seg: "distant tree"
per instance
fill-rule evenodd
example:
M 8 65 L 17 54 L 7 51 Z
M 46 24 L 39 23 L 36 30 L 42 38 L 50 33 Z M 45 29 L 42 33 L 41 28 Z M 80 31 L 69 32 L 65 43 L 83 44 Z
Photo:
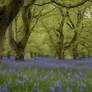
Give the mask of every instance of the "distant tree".
M 75 9 L 70 9 L 73 7 L 69 6 L 71 8 L 66 8 L 65 6 L 66 10 L 66 14 L 64 14 L 65 12 L 62 7 L 58 7 L 61 13 L 60 13 L 62 17 L 62 18 L 61 22 L 58 28 L 56 29 L 50 29 L 45 25 L 43 25 L 45 23 L 42 23 L 43 26 L 46 30 L 48 34 L 50 39 L 49 39 L 52 45 L 51 45 L 55 51 L 55 57 L 57 54 L 59 59 L 64 59 L 64 52 L 70 48 L 72 48 L 72 51 L 74 59 L 77 59 L 78 55 L 78 40 L 80 36 L 79 36 L 81 32 L 82 28 L 82 23 L 84 16 L 84 14 L 88 6 L 82 6 L 84 7 L 82 10 L 81 6 L 79 10 L 79 8 Z M 64 35 L 64 24 L 68 25 L 66 27 L 70 26 L 68 27 L 71 28 L 67 30 L 73 30 L 74 34 L 70 41 L 71 42 L 63 41 L 65 40 Z M 53 33 L 56 35 L 51 34 L 51 30 L 53 30 Z M 71 11 L 73 13 L 68 13 Z
M 64 59 L 64 34 L 63 31 L 64 31 L 65 18 L 66 19 L 66 12 L 61 8 L 58 7 L 58 9 L 60 13 L 61 19 L 60 19 L 59 27 L 55 29 L 54 29 L 54 27 L 51 29 L 47 27 L 43 22 L 42 25 L 45 29 L 48 34 L 51 45 L 52 44 L 51 47 L 53 47 L 53 49 L 55 52 L 54 53 L 55 54 L 55 57 L 58 57 L 58 59 Z M 51 34 L 51 32 L 54 34 Z M 51 31 L 52 30 L 52 31 Z M 53 31 L 53 32 L 52 31 Z
M 91 41 L 92 37 L 91 34 L 92 36 L 91 28 L 92 30 L 92 17 L 88 18 L 90 17 L 86 18 L 85 18 L 83 22 L 84 28 L 83 27 L 83 32 L 81 32 L 80 38 L 80 42 L 79 42 L 82 47 L 87 51 L 83 53 L 84 55 L 85 53 L 85 57 L 91 57 L 92 55 L 91 51 L 92 53 L 92 39 Z M 82 58 L 82 54 L 80 55 Z M 82 52 L 82 50 L 79 51 Z M 79 47 L 79 49 L 80 49 L 80 48 Z
M 66 45 L 66 49 L 72 47 L 72 50 L 73 58 L 76 59 L 78 58 L 78 46 L 81 42 L 80 43 L 81 33 L 85 32 L 83 30 L 83 18 L 84 20 L 86 10 L 88 6 L 84 6 L 84 7 L 82 10 L 81 8 L 79 9 L 80 8 L 74 9 L 76 11 L 73 13 L 77 14 L 74 16 L 76 21 L 74 23 L 73 16 L 72 18 L 70 14 L 74 14 L 72 13 L 67 12 L 67 16 L 69 20 L 69 22 L 67 22 L 67 24 L 74 32 L 73 38 L 69 44 L 68 45 L 67 47 Z

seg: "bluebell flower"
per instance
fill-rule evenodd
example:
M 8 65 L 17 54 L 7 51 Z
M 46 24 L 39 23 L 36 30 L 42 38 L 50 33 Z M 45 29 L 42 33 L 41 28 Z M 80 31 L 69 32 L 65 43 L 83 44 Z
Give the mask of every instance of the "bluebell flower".
M 35 68 L 34 73 L 35 74 L 37 74 L 38 70 L 39 69 Z
M 43 79 L 43 80 L 47 80 L 47 76 L 46 75 Z
M 69 83 L 68 79 L 64 79 L 64 80 L 68 85 Z
M 32 80 L 29 81 L 32 83 Z
M 76 74 L 75 72 L 75 76 L 79 81 L 80 77 L 77 73 Z
M 60 86 L 58 89 L 58 92 L 62 92 L 62 88 Z
M 36 77 L 36 80 L 39 81 L 39 77 Z
M 87 87 L 85 83 L 81 83 L 81 87 L 86 88 Z
M 0 92 L 8 92 L 9 90 L 9 89 L 5 87 L 6 88 L 0 88 Z
M 42 80 L 42 76 L 40 74 L 40 80 Z
M 68 73 L 68 77 L 71 77 L 71 73 Z
M 51 92 L 55 92 L 55 88 L 51 87 L 50 86 Z
M 67 87 L 66 92 L 72 92 L 72 89 L 68 88 Z
M 39 83 L 36 83 L 35 81 L 34 86 L 35 88 L 39 86 Z
M 61 87 L 61 84 L 59 79 L 57 82 L 55 82 L 54 86 L 57 87 Z

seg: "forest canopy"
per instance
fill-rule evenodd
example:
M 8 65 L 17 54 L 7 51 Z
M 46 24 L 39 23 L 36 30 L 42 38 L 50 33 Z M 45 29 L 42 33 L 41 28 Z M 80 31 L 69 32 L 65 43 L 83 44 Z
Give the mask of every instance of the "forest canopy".
M 69 59 L 73 58 L 74 59 L 78 59 L 86 57 L 92 57 L 92 9 L 92 0 L 13 0 L 0 0 L 0 59 L 4 56 L 8 57 L 14 56 L 15 60 L 24 60 L 24 57 L 30 57 L 31 59 L 39 57 L 39 56 L 44 57 L 54 57 L 58 59 Z

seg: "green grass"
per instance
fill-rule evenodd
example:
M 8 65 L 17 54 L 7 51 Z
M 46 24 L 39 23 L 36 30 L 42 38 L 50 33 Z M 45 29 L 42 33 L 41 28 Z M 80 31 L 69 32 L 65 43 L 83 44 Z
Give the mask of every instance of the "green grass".
M 74 69 L 70 69 L 54 68 L 50 68 L 46 67 L 42 68 L 43 67 L 33 65 L 34 66 L 31 66 L 29 70 L 27 66 L 25 66 L 20 72 L 20 69 L 14 68 L 14 72 L 11 72 L 9 71 L 13 69 L 8 68 L 7 71 L 5 67 L 0 70 L 0 84 L 1 88 L 8 88 L 8 90 L 6 91 L 1 91 L 3 92 L 38 92 L 38 91 L 36 91 L 36 87 L 37 89 L 38 90 L 39 90 L 39 92 L 53 92 L 51 90 L 51 88 L 55 88 L 55 92 L 59 92 L 61 91 L 58 91 L 58 86 L 60 89 L 61 87 L 63 91 L 62 92 L 67 92 L 66 89 L 69 88 L 73 91 L 71 92 L 92 92 L 92 71 L 90 70 L 87 71 Z M 83 87 L 82 83 L 86 85 L 83 86 L 87 85 L 85 86 L 87 87 Z M 58 85 L 56 86 L 55 87 L 55 82 Z M 6 72 L 2 72 L 5 70 L 6 70 Z M 71 75 L 68 74 L 71 73 Z M 57 83 L 61 82 L 60 83 L 60 84 Z M 82 74 L 79 73 L 81 72 Z M 76 76 L 77 73 L 77 78 Z

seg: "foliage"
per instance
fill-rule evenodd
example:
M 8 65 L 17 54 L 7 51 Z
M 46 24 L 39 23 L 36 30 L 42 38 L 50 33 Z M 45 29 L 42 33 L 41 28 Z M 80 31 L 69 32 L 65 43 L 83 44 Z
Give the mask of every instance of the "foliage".
M 52 37 L 52 39 L 55 44 L 57 43 L 59 39 L 56 36 L 56 35 L 55 31 L 59 28 L 61 20 L 62 20 L 62 16 L 59 9 L 60 8 L 62 9 L 63 13 L 66 13 L 66 11 L 69 11 L 70 16 L 71 20 L 72 21 L 74 25 L 76 25 L 78 21 L 77 16 L 78 18 L 78 12 L 80 11 L 83 15 L 83 19 L 79 25 L 79 27 L 76 26 L 78 35 L 77 40 L 78 46 L 78 50 L 79 58 L 82 54 L 80 53 L 85 53 L 85 57 L 87 57 L 92 56 L 92 44 L 91 40 L 92 36 L 91 37 L 92 31 L 91 33 L 92 25 L 92 16 L 91 18 L 92 12 L 91 13 L 92 7 L 91 8 L 92 3 L 90 1 L 84 0 L 57 0 L 56 2 L 62 5 L 68 6 L 68 7 L 60 6 L 54 2 L 56 0 L 51 0 L 54 3 L 50 3 L 49 4 L 50 0 L 44 1 L 45 0 L 36 0 L 32 7 L 30 7 L 31 9 L 30 13 L 31 12 L 33 19 L 29 21 L 31 21 L 30 28 L 30 32 L 32 32 L 29 38 L 25 51 L 25 53 L 29 54 L 31 52 L 41 54 L 44 56 L 46 55 L 50 56 L 54 56 L 55 54 L 55 48 L 53 48 L 53 45 L 51 41 L 50 41 L 51 39 L 47 32 L 48 31 L 44 28 L 43 23 L 49 29 L 49 33 Z M 64 24 L 63 30 L 64 38 L 64 44 L 69 43 L 70 43 L 74 36 L 74 30 L 76 29 L 72 29 L 66 24 L 69 23 L 69 20 L 66 15 L 66 18 Z M 20 42 L 23 37 L 24 37 L 25 33 L 25 31 L 23 31 L 24 26 L 23 25 L 22 14 L 21 16 L 22 8 L 19 13 L 17 15 L 18 20 L 17 21 L 17 42 Z M 68 48 L 67 48 L 66 52 L 65 50 L 65 55 L 66 59 L 72 56 L 72 47 Z M 9 0 L 5 1 L 6 0 L 0 0 L 0 6 L 6 5 L 7 4 L 8 6 Z M 5 45 L 4 50 L 4 54 L 8 53 L 8 51 L 11 51 L 9 45 Z M 22 7 L 29 5 L 31 0 L 26 0 L 24 2 L 24 6 Z M 82 4 L 84 5 L 80 5 L 77 7 L 72 8 L 72 6 L 77 4 L 83 2 L 85 1 L 86 2 Z M 12 23 L 13 25 L 13 34 L 14 36 L 15 25 L 15 21 L 14 19 Z M 32 30 L 32 26 L 34 26 L 35 25 L 34 30 L 33 28 Z M 6 39 L 5 44 L 8 43 Z M 37 22 L 37 24 L 35 26 L 36 20 Z M 88 56 L 88 52 L 90 55 Z M 68 8 L 70 7 L 71 5 L 71 8 Z M 41 5 L 42 4 L 44 5 Z M 57 48 L 57 45 L 56 46 Z M 10 49 L 7 49 L 8 48 Z

